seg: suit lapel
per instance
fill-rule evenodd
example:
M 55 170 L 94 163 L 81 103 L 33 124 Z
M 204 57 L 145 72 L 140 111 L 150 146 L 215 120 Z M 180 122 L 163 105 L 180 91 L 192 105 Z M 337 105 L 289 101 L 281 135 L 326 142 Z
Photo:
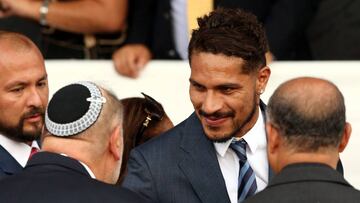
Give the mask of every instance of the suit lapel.
M 0 144 L 0 166 L 1 170 L 5 172 L 8 175 L 13 175 L 13 174 L 21 172 L 23 168 L 12 156 L 9 152 L 7 152 Z
M 230 202 L 223 177 L 217 159 L 216 153 L 212 142 L 207 139 L 203 131 L 201 124 L 195 114 L 192 114 L 186 124 L 180 147 L 184 150 L 184 159 L 179 164 L 180 168 L 184 173 L 193 187 L 195 192 L 201 200 L 203 202 L 211 203 L 212 202 Z

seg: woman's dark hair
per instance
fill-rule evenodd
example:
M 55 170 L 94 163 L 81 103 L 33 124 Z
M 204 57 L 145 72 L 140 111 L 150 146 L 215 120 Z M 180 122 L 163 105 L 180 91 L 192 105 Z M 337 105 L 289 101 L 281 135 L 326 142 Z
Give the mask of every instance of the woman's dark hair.
M 136 97 L 126 98 L 119 100 L 123 106 L 123 126 L 124 148 L 121 170 L 120 174 L 119 183 L 123 180 L 126 170 L 127 161 L 129 157 L 131 149 L 162 133 L 168 129 L 161 124 L 166 124 L 160 121 L 166 122 L 170 121 L 165 112 L 161 104 L 151 97 L 143 93 L 144 98 Z

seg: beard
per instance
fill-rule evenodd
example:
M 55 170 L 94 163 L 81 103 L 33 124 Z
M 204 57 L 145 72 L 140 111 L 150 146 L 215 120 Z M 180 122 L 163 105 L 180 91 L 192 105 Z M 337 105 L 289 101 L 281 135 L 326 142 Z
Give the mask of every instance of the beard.
M 39 138 L 41 134 L 42 130 L 42 125 L 40 126 L 39 127 L 37 123 L 32 124 L 35 128 L 35 130 L 29 131 L 24 130 L 24 125 L 25 119 L 34 115 L 39 114 L 40 114 L 42 119 L 41 123 L 44 123 L 44 110 L 40 108 L 36 107 L 34 107 L 28 112 L 24 114 L 20 117 L 19 121 L 15 126 L 11 126 L 4 122 L 0 122 L 0 133 L 9 138 L 10 139 L 20 142 L 30 142 Z
M 221 143 L 222 143 L 226 142 L 236 136 L 236 134 L 242 130 L 246 124 L 248 124 L 255 114 L 257 106 L 257 104 L 254 97 L 252 104 L 252 107 L 250 112 L 246 117 L 244 121 L 240 123 L 235 123 L 234 126 L 233 131 L 228 134 L 220 134 L 217 136 L 212 136 L 206 135 L 207 139 L 214 142 Z M 201 116 L 208 117 L 222 118 L 227 117 L 232 117 L 236 116 L 234 111 L 221 113 L 222 112 L 216 112 L 212 114 L 208 114 L 200 109 L 199 113 Z M 207 127 L 213 130 L 217 130 L 217 127 Z

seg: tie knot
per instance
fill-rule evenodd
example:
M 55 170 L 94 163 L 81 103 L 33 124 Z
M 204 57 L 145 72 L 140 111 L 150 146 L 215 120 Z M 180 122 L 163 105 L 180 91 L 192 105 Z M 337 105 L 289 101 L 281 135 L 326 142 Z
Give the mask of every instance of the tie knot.
M 246 153 L 246 146 L 247 144 L 245 140 L 243 139 L 239 140 L 233 140 L 230 146 L 234 151 L 237 155 L 241 161 L 245 161 L 247 160 Z
M 31 150 L 29 157 L 29 159 L 36 153 L 39 151 L 38 148 L 34 147 L 32 147 Z

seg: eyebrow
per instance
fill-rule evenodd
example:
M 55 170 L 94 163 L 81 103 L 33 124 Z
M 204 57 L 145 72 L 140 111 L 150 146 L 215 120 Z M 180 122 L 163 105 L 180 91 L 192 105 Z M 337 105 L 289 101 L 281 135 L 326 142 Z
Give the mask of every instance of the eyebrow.
M 24 85 L 28 83 L 29 82 L 19 81 L 14 81 L 10 83 L 5 86 L 5 90 L 6 89 L 19 85 Z M 44 81 L 42 80 L 47 80 L 47 76 L 48 77 L 46 73 L 45 75 L 36 81 L 37 82 Z
M 46 73 L 43 77 L 38 80 L 39 81 L 45 80 L 49 77 L 48 76 Z

